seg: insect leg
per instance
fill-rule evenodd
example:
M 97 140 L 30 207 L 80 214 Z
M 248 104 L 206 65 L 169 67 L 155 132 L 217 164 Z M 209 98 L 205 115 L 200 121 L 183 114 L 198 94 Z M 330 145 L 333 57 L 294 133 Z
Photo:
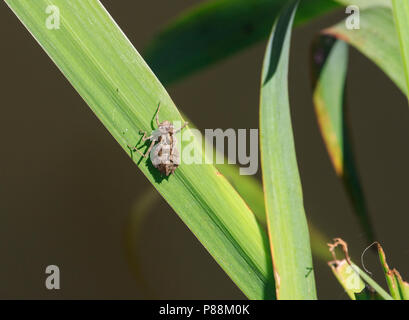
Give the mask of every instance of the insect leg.
M 182 127 L 175 131 L 174 134 L 178 133 L 179 132 L 188 125 L 188 122 L 185 122 Z
M 159 128 L 159 123 L 160 125 L 159 121 L 158 116 L 161 105 L 161 102 L 159 102 L 158 107 L 157 109 L 155 119 L 156 117 L 156 123 Z
M 132 150 L 130 151 L 134 151 L 132 152 L 136 151 L 137 152 L 144 157 L 146 157 L 146 154 L 143 154 L 140 150 L 135 147 L 133 147 L 128 144 L 128 148 Z
M 145 158 L 147 158 L 151 151 L 155 143 L 155 141 L 152 141 L 151 145 L 150 146 L 145 155 Z
M 152 135 L 148 137 L 146 137 L 147 133 L 143 131 L 140 131 L 141 135 L 143 132 L 144 134 L 142 138 L 142 141 L 145 142 L 147 140 L 151 139 L 153 136 Z
M 129 145 L 128 146 L 132 151 L 136 151 L 137 152 L 142 156 L 146 158 L 148 158 L 148 156 L 152 148 L 155 143 L 155 141 L 152 141 L 152 142 L 149 148 L 145 154 L 140 151 L 140 150 L 135 147 L 133 147 Z
M 134 148 L 134 151 L 137 151 L 139 154 L 145 158 L 147 158 L 147 153 L 145 153 L 145 154 L 138 149 Z

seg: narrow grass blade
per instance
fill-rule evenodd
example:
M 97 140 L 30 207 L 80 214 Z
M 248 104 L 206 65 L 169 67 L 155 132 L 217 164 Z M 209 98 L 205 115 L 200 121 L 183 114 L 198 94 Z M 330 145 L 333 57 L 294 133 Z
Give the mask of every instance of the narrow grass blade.
M 180 114 L 168 94 L 147 65 L 98 0 L 85 1 L 81 0 L 6 0 L 8 5 L 31 33 L 120 145 L 132 158 L 139 168 L 191 230 L 240 289 L 251 299 L 267 299 L 274 298 L 274 283 L 267 236 L 244 201 L 224 177 L 220 176 L 213 165 L 197 164 L 187 165 L 182 163 L 174 175 L 165 180 L 152 165 L 150 160 L 145 160 L 131 153 L 128 145 L 135 145 L 140 139 L 139 130 L 151 131 L 151 123 L 159 101 L 162 106 L 160 116 L 161 120 L 182 121 Z M 46 22 L 49 15 L 46 11 L 50 4 L 59 9 L 61 19 L 58 29 L 48 29 Z M 202 152 L 198 142 L 192 145 L 194 152 Z M 182 147 L 188 143 L 183 141 Z M 187 129 L 186 134 L 192 133 Z
M 388 265 L 386 261 L 386 257 L 384 252 L 380 244 L 377 244 L 378 252 L 380 260 L 383 270 L 384 271 L 387 284 L 392 297 L 396 300 L 400 300 L 401 299 L 399 290 L 397 282 L 397 280 L 394 273 L 390 270 Z
M 304 210 L 301 184 L 297 164 L 291 123 L 288 93 L 288 71 L 291 30 L 298 1 L 290 1 L 281 14 L 275 24 L 267 48 L 263 67 L 262 78 L 260 112 L 260 132 L 261 158 L 267 217 L 276 284 L 277 299 L 316 299 L 316 293 L 308 228 Z
M 401 297 L 402 300 L 409 300 L 409 283 L 403 280 L 399 272 L 395 269 L 394 270 L 395 276 L 397 279 Z
M 158 77 L 165 84 L 181 79 L 186 76 L 210 65 L 268 37 L 274 19 L 287 0 L 211 0 L 197 5 L 177 18 L 164 28 L 147 47 L 143 55 Z M 339 7 L 333 0 L 305 0 L 300 3 L 300 8 L 295 20 L 296 26 Z
M 345 98 L 345 86 L 348 63 L 348 45 L 344 42 L 328 36 L 318 37 L 317 43 L 313 46 L 312 62 L 313 70 L 313 100 L 316 114 L 321 133 L 332 163 L 337 175 L 342 181 L 358 217 L 360 224 L 366 235 L 368 243 L 372 243 L 375 237 L 366 202 L 355 163 L 353 151 L 353 146 L 349 130 L 347 112 L 348 114 Z
M 409 300 L 409 284 L 403 280 L 399 272 L 395 269 L 390 269 L 388 265 L 386 260 L 386 256 L 383 249 L 379 243 L 377 243 L 377 247 L 380 260 L 382 267 L 384 271 L 387 284 L 392 297 L 396 300 Z
M 389 293 L 387 292 L 375 281 L 366 273 L 362 270 L 356 265 L 352 264 L 354 271 L 358 273 L 361 278 L 373 289 L 379 297 L 385 300 L 393 300 L 393 299 Z
M 393 81 L 405 95 L 407 90 L 404 68 L 401 57 L 398 36 L 394 26 L 393 16 L 390 8 L 384 7 L 373 7 L 361 11 L 360 16 L 360 29 L 351 30 L 347 29 L 344 21 L 323 31 L 324 34 L 330 35 L 346 42 L 354 47 L 371 60 Z
M 399 39 L 401 52 L 406 78 L 406 82 L 408 95 L 409 100 L 409 2 L 406 0 L 392 0 L 394 17 L 395 19 L 395 23 Z

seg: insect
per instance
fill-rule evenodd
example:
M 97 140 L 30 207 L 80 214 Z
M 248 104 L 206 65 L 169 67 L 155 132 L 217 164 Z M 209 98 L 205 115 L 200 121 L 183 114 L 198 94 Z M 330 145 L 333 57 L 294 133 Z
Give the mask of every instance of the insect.
M 158 128 L 152 132 L 150 136 L 147 136 L 147 132 L 141 131 L 140 132 L 143 136 L 142 141 L 144 142 L 150 139 L 151 143 L 145 154 L 143 153 L 135 147 L 128 146 L 131 150 L 139 152 L 143 157 L 147 158 L 150 153 L 150 158 L 154 167 L 158 169 L 162 174 L 168 176 L 174 173 L 180 163 L 180 156 L 177 147 L 177 141 L 175 135 L 188 125 L 186 121 L 181 128 L 175 130 L 173 124 L 169 121 L 164 121 L 160 123 L 158 116 L 160 108 L 160 102 L 155 116 L 155 117 Z

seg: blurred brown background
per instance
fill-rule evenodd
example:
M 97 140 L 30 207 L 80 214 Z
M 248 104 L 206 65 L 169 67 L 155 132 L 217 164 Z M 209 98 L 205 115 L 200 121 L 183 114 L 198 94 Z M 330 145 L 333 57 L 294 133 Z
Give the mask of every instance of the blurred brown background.
M 120 148 L 6 5 L 2 1 L 0 13 L 0 31 L 2 39 L 0 66 L 1 73 L 0 160 L 0 298 L 73 298 L 84 299 L 95 298 L 234 299 L 244 297 L 160 196 L 147 218 L 135 254 L 143 262 L 139 267 L 149 289 L 141 287 L 129 262 L 125 245 L 125 231 L 134 203 L 152 187 Z M 408 197 L 409 165 L 409 111 L 406 99 L 381 71 L 359 54 L 351 51 L 348 90 L 358 164 L 379 240 L 384 246 L 391 265 L 396 267 L 409 279 L 409 242 L 407 238 L 409 205 Z M 322 28 L 338 21 L 345 14 L 338 12 L 295 30 L 291 58 L 290 93 L 297 152 L 308 216 L 330 237 L 341 236 L 348 242 L 353 255 L 358 257 L 365 247 L 364 237 L 341 185 L 334 173 L 323 145 L 313 113 L 308 65 L 310 40 Z M 169 91 L 175 102 L 199 128 L 258 128 L 258 113 L 259 77 L 265 42 L 170 87 Z M 161 26 L 193 2 L 184 0 L 141 2 L 139 1 L 102 1 L 138 50 L 142 49 Z M 315 267 L 319 298 L 344 300 L 345 295 L 326 265 L 317 261 Z M 61 272 L 61 290 L 48 291 L 44 286 L 46 265 L 57 264 Z M 379 272 L 380 268 L 375 255 L 369 252 L 365 261 L 371 271 Z

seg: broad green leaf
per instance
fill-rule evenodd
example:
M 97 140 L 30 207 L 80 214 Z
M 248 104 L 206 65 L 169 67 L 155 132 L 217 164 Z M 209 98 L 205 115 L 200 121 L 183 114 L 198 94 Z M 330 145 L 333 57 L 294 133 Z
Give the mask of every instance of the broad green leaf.
M 308 228 L 303 203 L 303 198 L 295 151 L 290 114 L 288 92 L 288 71 L 291 30 L 298 1 L 290 1 L 289 5 L 285 7 L 274 26 L 267 48 L 263 66 L 261 89 L 260 114 L 260 134 L 261 158 L 267 218 L 276 284 L 276 295 L 278 299 L 316 299 L 316 293 Z
M 160 32 L 148 46 L 143 55 L 158 77 L 165 84 L 178 80 L 227 57 L 268 37 L 274 20 L 278 13 L 289 0 L 210 0 L 199 4 L 182 14 L 166 26 Z M 295 24 L 299 25 L 339 7 L 333 0 L 303 0 L 295 20 Z
M 373 7 L 361 11 L 360 16 L 360 29 L 351 30 L 347 29 L 344 21 L 323 31 L 324 34 L 330 35 L 346 42 L 354 47 L 364 55 L 374 62 L 398 87 L 405 95 L 407 91 L 404 69 L 401 57 L 398 37 L 395 28 L 391 9 L 384 7 Z
M 397 31 L 399 38 L 402 58 L 406 77 L 406 82 L 408 93 L 408 99 L 409 97 L 409 2 L 406 0 L 392 0 L 394 17 L 395 19 L 395 23 Z
M 316 114 L 319 126 L 332 163 L 337 175 L 341 179 L 350 198 L 356 212 L 362 228 L 366 234 L 368 242 L 373 242 L 375 237 L 364 195 L 360 184 L 359 177 L 355 164 L 353 151 L 347 116 L 347 105 L 345 101 L 345 86 L 348 63 L 348 45 L 344 42 L 327 36 L 323 36 L 318 39 L 316 44 L 313 49 L 312 59 L 313 73 L 313 100 Z
M 85 1 L 81 0 L 6 0 L 6 2 L 50 57 L 128 155 L 191 230 L 240 289 L 251 299 L 267 299 L 274 298 L 274 283 L 267 236 L 244 201 L 224 177 L 220 175 L 213 165 L 181 164 L 175 174 L 167 179 L 163 179 L 151 163 L 130 152 L 128 145 L 135 145 L 140 139 L 139 130 L 151 131 L 151 123 L 159 101 L 162 106 L 160 115 L 161 120 L 182 121 L 180 114 L 166 91 L 147 65 L 98 0 Z M 58 8 L 61 16 L 59 29 L 48 29 L 46 21 L 49 16 L 45 10 L 51 4 Z M 195 152 L 201 152 L 199 144 L 195 141 L 192 146 Z M 189 128 L 185 133 L 190 134 Z M 98 161 L 97 154 L 94 161 Z

